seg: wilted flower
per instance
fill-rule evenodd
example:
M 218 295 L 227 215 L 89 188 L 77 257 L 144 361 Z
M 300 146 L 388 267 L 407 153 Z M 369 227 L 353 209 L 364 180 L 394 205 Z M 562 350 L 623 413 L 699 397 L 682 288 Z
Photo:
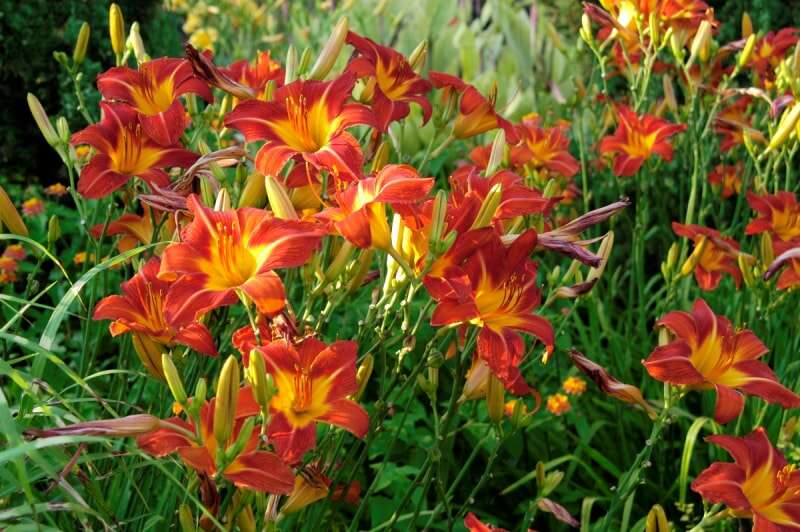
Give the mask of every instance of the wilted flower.
M 654 410 L 650 405 L 643 397 L 640 390 L 635 386 L 623 383 L 612 376 L 601 366 L 575 350 L 571 350 L 569 356 L 574 365 L 597 385 L 603 393 L 625 402 L 641 406 L 651 417 L 655 417 Z
M 720 151 L 723 153 L 737 146 L 744 144 L 744 135 L 746 134 L 754 141 L 761 143 L 765 143 L 766 139 L 762 133 L 751 126 L 752 120 L 747 114 L 747 110 L 752 100 L 749 96 L 745 96 L 738 99 L 733 103 L 720 111 L 715 121 L 715 131 L 721 135 L 720 146 Z
M 742 518 L 753 518 L 753 531 L 786 531 L 797 530 L 800 522 L 800 472 L 793 464 L 789 464 L 781 453 L 771 443 L 762 427 L 757 427 L 753 432 L 744 437 L 725 435 L 710 435 L 705 440 L 726 449 L 734 459 L 734 463 L 716 462 L 699 474 L 690 486 L 711 504 L 725 504 L 734 516 Z
M 697 299 L 691 313 L 676 311 L 668 313 L 657 322 L 657 326 L 667 327 L 676 337 L 674 341 L 656 348 L 643 363 L 651 376 L 658 380 L 697 389 L 715 388 L 717 395 L 715 419 L 718 423 L 726 423 L 737 417 L 744 407 L 743 393 L 760 397 L 769 402 L 779 404 L 785 408 L 800 408 L 800 397 L 779 383 L 776 376 L 767 365 L 757 359 L 769 351 L 750 330 L 735 331 L 728 319 L 713 312 L 704 300 Z
M 571 406 L 569 402 L 569 398 L 565 395 L 560 393 L 552 394 L 547 398 L 546 405 L 547 410 L 554 415 L 559 416 L 571 410 Z
M 672 226 L 674 232 L 678 235 L 692 240 L 695 245 L 694 251 L 684 267 L 693 269 L 695 277 L 700 288 L 706 291 L 711 291 L 717 288 L 722 278 L 722 273 L 727 273 L 731 275 L 737 287 L 741 284 L 742 276 L 737 260 L 739 253 L 739 244 L 731 238 L 722 236 L 719 232 L 713 229 L 693 224 L 685 225 L 673 221 Z
M 35 198 L 30 198 L 24 201 L 22 205 L 22 211 L 25 216 L 33 217 L 38 215 L 44 212 L 44 203 L 41 199 L 34 197 Z

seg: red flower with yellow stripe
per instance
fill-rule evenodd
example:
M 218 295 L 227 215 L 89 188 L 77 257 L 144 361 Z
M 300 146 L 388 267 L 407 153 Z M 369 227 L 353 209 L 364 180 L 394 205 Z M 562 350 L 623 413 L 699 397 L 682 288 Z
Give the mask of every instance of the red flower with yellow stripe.
M 717 288 L 722 278 L 722 273 L 728 273 L 733 279 L 737 287 L 741 284 L 742 276 L 741 271 L 738 265 L 739 244 L 733 239 L 723 236 L 716 230 L 694 224 L 681 224 L 673 221 L 672 226 L 673 230 L 677 235 L 692 240 L 695 246 L 690 260 L 695 264 L 694 269 L 695 278 L 700 288 L 706 291 L 711 291 Z
M 188 124 L 186 112 L 179 98 L 181 95 L 190 93 L 197 94 L 209 102 L 213 102 L 213 96 L 207 84 L 195 76 L 189 61 L 177 58 L 160 58 L 140 64 L 138 71 L 122 66 L 112 68 L 97 77 L 97 86 L 104 99 L 127 104 L 137 112 L 139 122 L 146 135 L 162 146 L 171 146 L 178 142 Z
M 334 195 L 339 207 L 332 207 L 321 213 L 320 217 L 332 221 L 334 226 L 344 238 L 361 248 L 372 247 L 387 250 L 391 245 L 390 233 L 385 206 L 405 205 L 422 201 L 431 189 L 434 183 L 433 178 L 421 178 L 414 167 L 392 164 L 386 166 L 374 176 L 351 183 L 346 189 Z
M 270 402 L 271 417 L 268 433 L 280 456 L 289 463 L 295 463 L 301 460 L 304 454 L 315 446 L 317 421 L 341 427 L 361 439 L 367 434 L 370 419 L 365 409 L 347 397 L 357 392 L 356 370 L 357 344 L 351 341 L 338 341 L 329 345 L 309 336 L 293 345 L 283 340 L 274 341 L 259 349 L 263 353 L 267 373 L 271 374 L 278 390 Z
M 211 477 L 217 475 L 217 466 L 218 444 L 214 435 L 214 419 L 215 399 L 211 399 L 200 408 L 199 417 L 199 428 L 192 422 L 176 417 L 171 418 L 162 423 L 162 427 L 137 438 L 137 443 L 140 449 L 156 457 L 163 457 L 176 452 L 188 466 Z M 260 427 L 256 426 L 240 453 L 233 458 L 221 472 L 222 477 L 240 487 L 268 493 L 289 494 L 294 487 L 294 473 L 275 453 L 259 450 L 260 434 Z M 236 441 L 246 419 L 258 415 L 261 409 L 253 398 L 250 387 L 239 389 L 232 435 L 226 447 L 229 448 Z
M 375 122 L 372 112 L 361 104 L 345 103 L 351 95 L 355 80 L 353 73 L 346 73 L 331 82 L 297 80 L 277 90 L 273 101 L 248 100 L 239 104 L 225 119 L 226 126 L 239 130 L 248 142 L 262 140 L 266 141 L 257 153 L 255 161 L 257 169 L 263 174 L 277 176 L 290 158 L 297 157 L 316 168 L 327 170 L 339 179 L 352 180 L 362 177 L 363 157 L 359 143 L 346 129 L 356 125 L 371 125 Z
M 347 42 L 357 50 L 359 55 L 348 64 L 347 69 L 360 78 L 369 78 L 366 89 L 375 116 L 376 128 L 382 132 L 387 132 L 389 123 L 402 119 L 410 113 L 409 103 L 414 102 L 423 109 L 423 124 L 429 120 L 432 110 L 426 95 L 432 88 L 431 83 L 421 77 L 416 73 L 403 55 L 393 49 L 379 45 L 373 41 L 351 31 L 347 36 Z
M 699 474 L 690 486 L 711 504 L 725 504 L 736 517 L 753 519 L 753 532 L 786 532 L 800 530 L 800 473 L 793 464 L 789 464 L 781 453 L 772 444 L 763 428 L 759 427 L 745 437 L 725 435 L 711 435 L 705 440 L 721 447 L 733 457 L 734 463 L 716 462 Z
M 670 161 L 673 156 L 673 148 L 669 141 L 670 137 L 685 130 L 687 126 L 683 124 L 674 124 L 651 115 L 638 116 L 632 109 L 624 105 L 618 105 L 616 109 L 618 120 L 618 128 L 614 134 L 605 137 L 601 140 L 599 149 L 601 154 L 614 154 L 613 167 L 614 174 L 621 177 L 627 177 L 635 175 L 647 159 L 656 154 L 666 161 Z
M 747 200 L 750 206 L 759 216 L 748 224 L 745 233 L 750 235 L 768 232 L 774 238 L 784 242 L 797 241 L 800 237 L 800 206 L 794 193 L 786 191 L 781 191 L 776 194 L 757 195 L 753 193 L 747 193 Z
M 743 175 L 744 167 L 740 162 L 734 165 L 717 164 L 714 168 L 708 175 L 708 182 L 713 185 L 717 186 L 722 199 L 727 199 L 741 191 L 742 184 L 741 175 Z
M 217 352 L 210 332 L 204 325 L 192 319 L 170 323 L 166 318 L 165 303 L 171 283 L 157 279 L 161 261 L 155 256 L 147 262 L 139 273 L 121 285 L 122 295 L 113 295 L 103 298 L 95 307 L 93 315 L 94 320 L 108 319 L 113 320 L 109 328 L 113 337 L 130 332 L 134 337 L 134 345 L 142 361 L 150 372 L 156 376 L 162 376 L 160 353 L 177 344 L 185 345 L 205 355 L 216 356 Z
M 691 313 L 676 311 L 668 313 L 657 322 L 657 326 L 666 327 L 676 336 L 675 340 L 665 345 L 657 347 L 643 363 L 651 377 L 660 381 L 699 390 L 715 388 L 717 396 L 715 419 L 718 423 L 726 423 L 736 418 L 744 407 L 744 394 L 759 396 L 767 402 L 779 404 L 785 408 L 800 408 L 800 397 L 779 383 L 776 376 L 766 364 L 757 360 L 769 351 L 751 330 L 736 331 L 726 317 L 715 314 L 703 299 L 697 299 Z
M 238 299 L 236 291 L 240 291 L 254 302 L 259 312 L 272 315 L 285 307 L 285 293 L 283 284 L 275 269 L 295 267 L 305 263 L 318 245 L 324 232 L 322 227 L 310 223 L 277 219 L 266 210 L 246 208 L 218 212 L 203 206 L 196 195 L 190 195 L 186 202 L 195 219 L 182 231 L 182 241 L 165 248 L 158 278 L 175 281 L 166 298 L 167 321 L 176 322 L 194 318 L 218 307 L 234 304 Z
M 769 32 L 758 40 L 750 57 L 747 66 L 756 72 L 763 85 L 769 87 L 775 78 L 775 70 L 784 59 L 788 50 L 798 42 L 798 30 L 794 27 L 783 28 L 776 32 Z
M 149 206 L 143 203 L 143 211 L 142 215 L 126 213 L 107 224 L 98 224 L 91 228 L 91 233 L 94 238 L 100 238 L 104 230 L 106 236 L 120 236 L 117 247 L 120 252 L 125 252 L 141 244 L 150 244 L 153 240 L 154 233 L 153 218 L 161 228 L 161 234 L 171 234 L 175 228 L 174 218 L 157 210 L 158 214 L 153 214 Z
M 102 118 L 100 122 L 89 126 L 73 135 L 71 141 L 72 145 L 91 145 L 97 152 L 81 171 L 77 189 L 85 198 L 96 199 L 106 196 L 125 185 L 132 177 L 139 177 L 149 184 L 165 187 L 171 182 L 163 168 L 172 167 L 188 167 L 198 159 L 198 155 L 187 150 L 178 144 L 167 146 L 162 146 L 146 135 L 140 123 L 135 110 L 126 104 L 101 102 Z
M 544 169 L 565 177 L 572 177 L 577 173 L 580 167 L 577 161 L 568 151 L 570 141 L 566 134 L 566 127 L 543 128 L 538 117 L 531 119 L 526 119 L 515 128 L 522 142 L 511 148 L 511 162 L 515 167 L 536 170 Z
M 519 236 L 509 248 L 505 247 L 493 228 L 485 228 L 464 233 L 459 239 L 475 242 L 476 246 L 463 246 L 456 242 L 450 250 L 461 257 L 453 259 L 449 252 L 436 262 L 444 262 L 444 267 L 434 264 L 430 272 L 441 277 L 437 279 L 430 275 L 423 280 L 431 295 L 438 303 L 431 319 L 431 325 L 473 324 L 481 329 L 478 338 L 478 352 L 494 374 L 512 394 L 525 395 L 531 391 L 520 374 L 519 367 L 525 354 L 524 342 L 518 333 L 523 332 L 533 335 L 544 343 L 548 351 L 552 351 L 554 340 L 553 328 L 547 320 L 532 313 L 540 302 L 540 292 L 536 284 L 537 264 L 528 257 L 536 245 L 536 234 L 532 229 Z
M 258 52 L 255 60 L 252 64 L 246 60 L 242 60 L 231 64 L 226 68 L 220 68 L 221 71 L 235 81 L 254 90 L 258 97 L 263 95 L 268 82 L 273 81 L 277 87 L 282 87 L 285 76 L 285 71 L 280 63 L 271 58 L 270 51 Z

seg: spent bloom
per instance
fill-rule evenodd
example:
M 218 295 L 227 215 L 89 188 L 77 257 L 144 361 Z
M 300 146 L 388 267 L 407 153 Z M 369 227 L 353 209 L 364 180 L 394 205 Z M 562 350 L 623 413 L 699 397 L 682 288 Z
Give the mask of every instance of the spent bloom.
M 674 311 L 667 314 L 657 322 L 657 326 L 667 328 L 676 338 L 668 344 L 657 347 L 643 363 L 649 374 L 657 380 L 698 390 L 715 389 L 717 396 L 715 418 L 718 423 L 726 423 L 736 418 L 744 407 L 744 394 L 755 395 L 771 403 L 776 403 L 786 408 L 800 408 L 800 397 L 779 383 L 777 377 L 765 363 L 758 361 L 768 350 L 751 330 L 735 330 L 729 320 L 723 316 L 715 314 L 704 300 L 698 298 L 691 312 Z

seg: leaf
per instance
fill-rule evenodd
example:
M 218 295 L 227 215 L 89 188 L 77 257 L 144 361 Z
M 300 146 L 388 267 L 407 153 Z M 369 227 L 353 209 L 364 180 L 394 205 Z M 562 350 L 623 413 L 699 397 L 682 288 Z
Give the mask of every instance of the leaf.
M 696 441 L 700 431 L 707 422 L 711 422 L 711 419 L 707 417 L 697 417 L 688 430 L 685 438 L 679 473 L 679 504 L 685 504 L 688 487 L 688 474 L 692 456 Z

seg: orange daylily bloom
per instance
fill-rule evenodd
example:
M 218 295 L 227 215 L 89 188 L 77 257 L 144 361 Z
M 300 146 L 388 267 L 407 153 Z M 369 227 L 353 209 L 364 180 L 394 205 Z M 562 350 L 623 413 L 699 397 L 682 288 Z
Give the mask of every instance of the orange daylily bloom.
M 788 50 L 798 42 L 798 30 L 795 28 L 788 27 L 775 32 L 769 32 L 758 40 L 749 60 L 747 66 L 754 70 L 762 81 L 762 85 L 769 86 L 775 79 L 775 70 L 783 60 Z
M 114 320 L 109 327 L 112 337 L 131 332 L 141 343 L 148 340 L 160 346 L 165 346 L 164 351 L 177 344 L 186 345 L 199 352 L 211 356 L 218 355 L 212 337 L 206 326 L 193 319 L 181 321 L 168 321 L 166 317 L 165 303 L 171 283 L 161 280 L 157 277 L 161 262 L 156 256 L 147 262 L 139 273 L 121 285 L 122 295 L 113 295 L 103 298 L 95 307 L 93 315 L 94 320 L 108 319 Z M 160 348 L 157 359 L 142 356 L 143 362 L 154 375 L 161 376 Z
M 252 64 L 246 60 L 242 60 L 231 64 L 226 68 L 221 68 L 220 70 L 235 81 L 254 90 L 258 97 L 264 94 L 267 83 L 271 81 L 275 82 L 276 87 L 282 87 L 285 76 L 285 71 L 280 63 L 271 58 L 269 50 L 265 52 L 258 52 L 255 60 Z
M 782 290 L 800 285 L 800 243 L 791 241 L 785 242 L 775 239 L 772 244 L 774 251 L 778 255 L 769 267 L 764 277 L 766 281 L 785 265 L 789 266 L 780 275 L 776 283 L 776 288 Z
M 715 121 L 715 131 L 721 135 L 720 146 L 720 151 L 724 153 L 737 146 L 744 144 L 744 134 L 747 133 L 754 141 L 764 144 L 766 140 L 763 134 L 759 130 L 752 128 L 752 121 L 750 117 L 747 113 L 748 108 L 752 100 L 749 96 L 740 98 L 730 105 L 720 111 Z
M 277 90 L 273 101 L 248 100 L 240 103 L 225 119 L 225 125 L 241 131 L 248 142 L 263 140 L 267 141 L 258 151 L 255 162 L 257 168 L 262 174 L 277 176 L 289 159 L 297 156 L 315 168 L 329 170 L 335 177 L 350 181 L 362 177 L 363 156 L 358 141 L 344 129 L 360 124 L 371 125 L 375 122 L 372 112 L 361 104 L 345 104 L 346 100 L 350 97 L 355 81 L 353 73 L 346 73 L 331 82 L 297 80 Z
M 470 532 L 509 532 L 508 530 L 500 527 L 498 527 L 484 523 L 477 518 L 473 512 L 469 512 L 464 519 L 464 527 Z
M 82 169 L 78 183 L 78 191 L 86 198 L 95 199 L 107 196 L 124 185 L 135 175 L 148 183 L 164 187 L 170 184 L 169 176 L 162 169 L 166 167 L 188 167 L 198 159 L 198 155 L 187 150 L 178 144 L 162 146 L 146 135 L 138 119 L 136 110 L 125 104 L 101 102 L 102 118 L 99 123 L 89 126 L 73 135 L 71 141 L 73 145 L 89 144 L 98 151 Z
M 456 93 L 461 95 L 459 107 L 459 113 L 455 121 L 453 132 L 453 136 L 458 139 L 469 138 L 497 128 L 502 128 L 505 132 L 507 143 L 516 144 L 519 138 L 512 124 L 498 115 L 494 108 L 495 104 L 494 97 L 487 99 L 473 86 L 466 83 L 458 77 L 441 72 L 429 71 L 429 77 L 435 88 L 445 89 L 445 98 L 451 98 Z
M 105 227 L 105 235 L 110 236 L 121 235 L 116 248 L 121 252 L 125 252 L 141 244 L 149 244 L 153 242 L 153 236 L 154 228 L 149 205 L 143 204 L 143 211 L 142 215 L 127 213 L 112 221 L 108 225 L 98 224 L 93 227 L 90 232 L 94 238 L 100 238 Z M 164 213 L 155 214 L 157 223 L 164 218 L 164 226 L 169 233 L 175 230 L 174 218 Z
M 164 249 L 159 278 L 175 281 L 166 298 L 167 318 L 171 322 L 193 319 L 215 308 L 233 304 L 238 300 L 236 291 L 240 290 L 254 302 L 259 312 L 272 315 L 285 307 L 285 293 L 283 284 L 275 269 L 299 266 L 306 262 L 318 245 L 325 229 L 312 223 L 277 219 L 269 212 L 261 209 L 245 208 L 218 212 L 202 205 L 198 197 L 192 193 L 187 200 L 188 209 L 193 213 L 195 219 L 182 231 L 182 241 Z
M 341 427 L 360 438 L 366 435 L 369 425 L 369 417 L 364 408 L 346 397 L 357 392 L 356 370 L 357 344 L 351 341 L 338 341 L 328 345 L 312 337 L 308 337 L 293 345 L 284 340 L 273 341 L 259 349 L 263 354 L 267 372 L 271 374 L 278 390 L 270 404 L 271 417 L 268 433 L 279 454 L 289 463 L 295 463 L 301 460 L 304 454 L 316 445 L 316 425 L 317 421 Z
M 207 84 L 193 74 L 191 63 L 185 59 L 175 58 L 160 58 L 142 63 L 137 70 L 122 66 L 112 68 L 98 76 L 97 83 L 98 89 L 104 99 L 123 103 L 131 107 L 136 113 L 140 124 L 146 135 L 160 145 L 171 146 L 177 143 L 188 124 L 188 116 L 178 96 L 190 93 L 199 95 L 208 102 L 213 102 L 213 96 Z
M 722 199 L 726 199 L 741 191 L 742 183 L 741 175 L 743 174 L 744 168 L 740 162 L 734 165 L 717 164 L 714 168 L 708 175 L 708 182 L 719 187 Z
M 386 250 L 391 246 L 390 230 L 385 209 L 387 204 L 394 208 L 398 205 L 416 203 L 424 199 L 434 184 L 433 178 L 421 178 L 414 167 L 407 165 L 390 164 L 385 166 L 374 176 L 351 183 L 348 187 L 334 195 L 339 207 L 331 207 L 320 214 L 321 218 L 331 220 L 335 228 L 349 241 L 361 248 L 373 247 Z
M 382 46 L 367 38 L 350 31 L 347 36 L 347 42 L 357 50 L 360 55 L 348 63 L 347 69 L 360 78 L 369 77 L 367 91 L 371 97 L 371 106 L 375 116 L 376 126 L 379 131 L 387 132 L 389 123 L 402 119 L 410 113 L 409 102 L 416 102 L 423 110 L 423 125 L 430 119 L 432 108 L 425 95 L 432 89 L 431 83 L 421 77 L 416 73 L 403 55 L 391 48 Z
M 692 240 L 695 245 L 695 252 L 700 254 L 694 270 L 695 278 L 700 288 L 706 291 L 711 291 L 717 288 L 722 278 L 722 273 L 727 273 L 731 275 L 737 287 L 741 284 L 742 276 L 737 260 L 739 252 L 739 244 L 731 238 L 722 236 L 719 232 L 713 229 L 693 224 L 685 225 L 673 221 L 672 226 L 674 232 L 678 235 Z
M 690 486 L 711 504 L 725 504 L 736 517 L 753 519 L 753 532 L 788 532 L 800 530 L 800 471 L 793 464 L 789 464 L 779 450 L 774 447 L 762 427 L 758 427 L 746 437 L 723 435 L 707 436 L 706 441 L 724 448 L 734 458 L 734 463 L 716 462 L 699 474 Z
M 715 388 L 717 395 L 715 419 L 718 423 L 726 423 L 736 418 L 744 407 L 743 393 L 760 397 L 766 401 L 779 404 L 785 408 L 800 408 L 800 396 L 780 384 L 776 376 L 768 366 L 757 359 L 769 351 L 751 330 L 736 331 L 726 317 L 715 314 L 703 299 L 697 299 L 691 313 L 676 311 L 670 312 L 660 319 L 656 325 L 666 327 L 676 336 L 675 340 L 665 345 L 657 347 L 643 363 L 651 377 L 660 381 L 701 390 Z
M 518 395 L 525 395 L 531 391 L 520 374 L 519 367 L 525 354 L 524 342 L 517 332 L 524 332 L 533 335 L 544 343 L 548 352 L 552 351 L 554 342 L 553 328 L 547 320 L 532 313 L 540 301 L 540 292 L 536 285 L 537 264 L 528 258 L 536 243 L 536 233 L 531 230 L 519 236 L 509 248 L 505 247 L 492 227 L 462 233 L 458 240 L 474 241 L 479 245 L 466 247 L 456 242 L 449 252 L 435 262 L 424 282 L 431 295 L 438 303 L 431 319 L 431 325 L 473 324 L 481 328 L 478 340 L 478 353 L 508 390 Z
M 651 115 L 638 116 L 632 109 L 624 105 L 618 105 L 616 109 L 619 122 L 618 128 L 614 134 L 605 137 L 601 140 L 599 149 L 601 154 L 614 154 L 613 169 L 614 174 L 621 177 L 633 176 L 638 172 L 642 165 L 651 155 L 656 154 L 666 161 L 670 161 L 673 156 L 673 148 L 668 139 L 675 134 L 683 131 L 688 127 L 684 124 L 674 124 Z
M 524 119 L 520 125 L 516 126 L 516 130 L 521 140 L 520 144 L 511 148 L 511 162 L 514 167 L 520 168 L 524 167 L 539 170 L 544 169 L 565 177 L 571 177 L 579 171 L 580 167 L 579 162 L 568 152 L 570 141 L 566 134 L 566 127 L 543 128 L 538 117 L 533 119 Z
M 769 232 L 773 239 L 778 239 L 784 242 L 790 241 L 800 243 L 800 206 L 794 193 L 787 191 L 780 191 L 776 194 L 757 195 L 753 193 L 747 193 L 747 200 L 751 208 L 759 214 L 758 218 L 750 222 L 746 228 L 746 234 L 750 235 Z
M 138 437 L 137 442 L 140 449 L 156 457 L 162 457 L 176 452 L 188 466 L 211 477 L 217 473 L 217 456 L 218 446 L 214 433 L 214 411 L 215 399 L 213 398 L 201 407 L 199 415 L 200 426 L 196 427 L 193 422 L 176 417 L 168 419 L 165 423 L 177 427 L 173 429 L 166 426 Z M 287 494 L 291 492 L 294 486 L 294 473 L 276 454 L 258 449 L 260 441 L 260 427 L 256 426 L 241 452 L 229 463 L 221 473 L 223 478 L 240 487 L 268 493 Z M 249 386 L 239 389 L 233 431 L 227 447 L 231 446 L 236 440 L 246 419 L 258 415 L 261 409 L 255 401 Z M 200 438 L 190 438 L 187 433 L 196 433 Z

